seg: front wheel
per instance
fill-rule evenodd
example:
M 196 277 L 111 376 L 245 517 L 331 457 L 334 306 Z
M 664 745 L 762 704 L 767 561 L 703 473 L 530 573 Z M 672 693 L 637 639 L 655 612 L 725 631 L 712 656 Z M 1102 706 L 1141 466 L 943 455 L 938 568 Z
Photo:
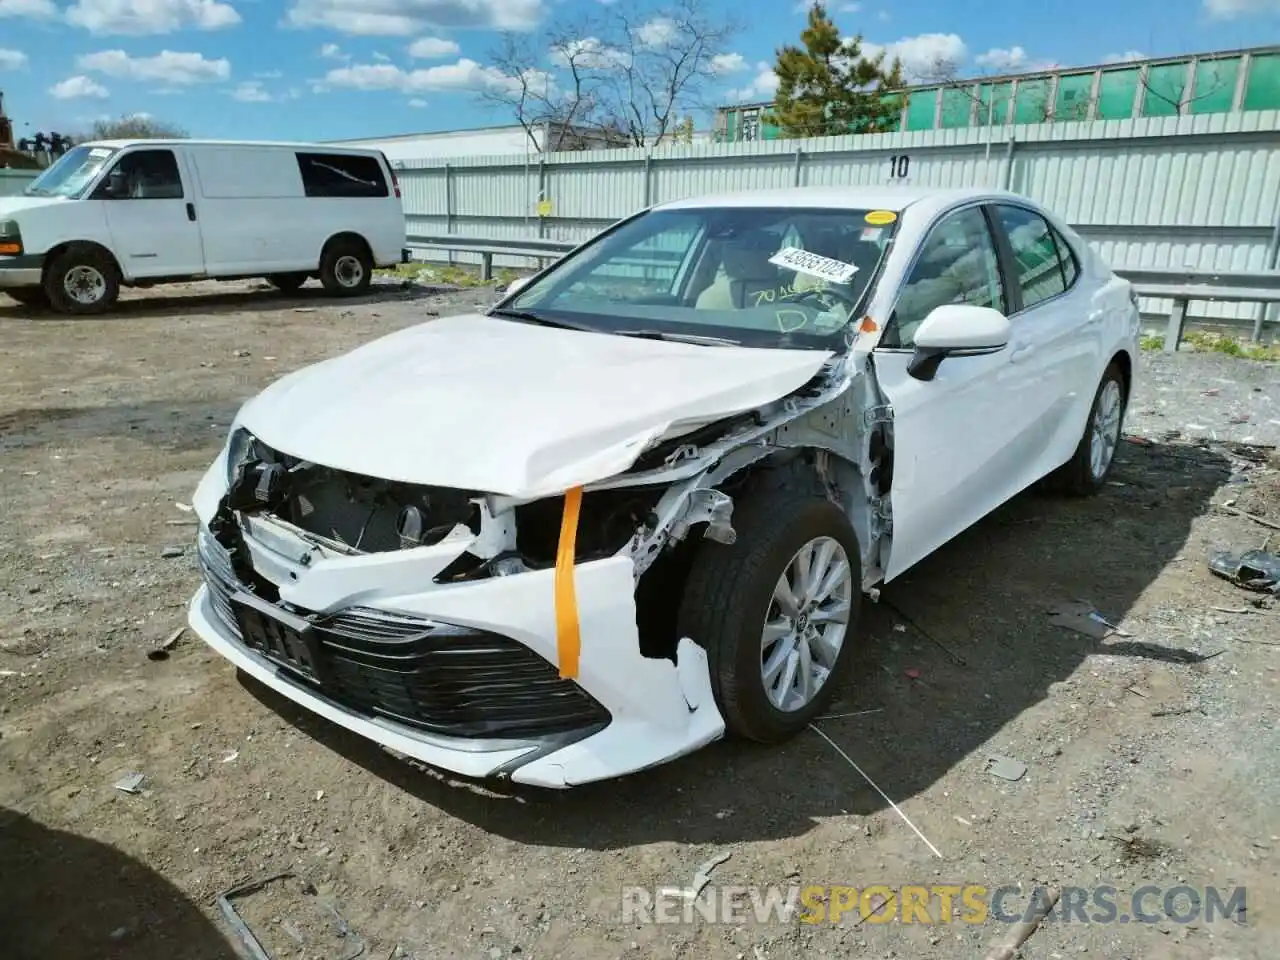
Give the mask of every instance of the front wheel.
M 1079 496 L 1095 494 L 1105 485 L 1113 467 L 1115 454 L 1120 438 L 1127 400 L 1124 374 L 1117 364 L 1113 363 L 1106 368 L 1096 392 L 1084 433 L 1072 458 L 1058 472 L 1059 485 L 1067 493 Z
M 371 284 L 374 265 L 371 257 L 362 244 L 352 240 L 335 240 L 326 247 L 320 265 L 320 278 L 323 285 L 330 294 L 341 296 L 359 295 L 367 291 Z
M 116 265 L 104 251 L 90 247 L 71 247 L 54 257 L 46 271 L 43 287 L 53 309 L 60 313 L 82 315 L 103 313 L 114 305 L 119 296 L 120 280 Z
M 679 615 L 680 636 L 687 636 L 706 648 L 716 702 L 731 733 L 757 742 L 779 743 L 801 732 L 831 701 L 855 646 L 862 593 L 860 555 L 857 539 L 843 511 L 821 495 L 790 485 L 769 485 L 758 488 L 736 504 L 732 521 L 738 537 L 731 547 L 708 540 L 701 542 L 686 584 Z

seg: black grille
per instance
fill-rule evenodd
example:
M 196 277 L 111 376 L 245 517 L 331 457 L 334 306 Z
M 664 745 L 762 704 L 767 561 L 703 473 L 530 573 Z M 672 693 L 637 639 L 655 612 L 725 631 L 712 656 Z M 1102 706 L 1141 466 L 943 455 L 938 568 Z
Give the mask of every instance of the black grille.
M 330 700 L 369 716 L 380 716 L 436 734 L 452 737 L 526 739 L 579 731 L 609 723 L 609 712 L 574 681 L 560 678 L 554 665 L 511 638 L 367 608 L 352 607 L 328 616 L 293 610 L 311 624 L 315 666 L 306 669 L 296 660 L 275 656 L 270 659 Z M 230 631 L 244 642 L 231 598 L 239 589 L 227 553 L 205 534 L 200 543 L 201 565 L 216 615 Z

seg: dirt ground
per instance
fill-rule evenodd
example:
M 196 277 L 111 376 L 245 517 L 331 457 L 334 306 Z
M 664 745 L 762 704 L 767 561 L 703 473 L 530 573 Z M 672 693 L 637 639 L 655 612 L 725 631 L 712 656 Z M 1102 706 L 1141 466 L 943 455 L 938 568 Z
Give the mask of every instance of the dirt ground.
M 1280 738 L 1276 726 L 1280 606 L 1209 574 L 1209 549 L 1261 547 L 1269 530 L 1214 505 L 1228 502 L 1280 520 L 1280 461 L 1219 440 L 1280 440 L 1280 367 L 1217 355 L 1147 355 L 1112 487 L 1084 503 L 1034 492 L 1020 497 L 883 591 L 846 695 L 819 728 L 884 792 L 881 796 L 823 737 L 810 733 L 776 749 L 726 742 L 649 773 L 565 792 L 489 788 L 408 765 L 254 687 L 187 633 L 163 660 L 147 654 L 185 622 L 185 605 L 197 584 L 189 499 L 239 403 L 282 374 L 393 329 L 488 302 L 490 292 L 387 287 L 363 301 L 336 304 L 307 289 L 289 298 L 247 285 L 158 289 L 100 320 L 34 319 L 0 304 L 0 924 L 9 958 L 233 958 L 235 940 L 212 900 L 237 882 L 293 873 L 235 903 L 275 958 L 695 958 L 887 957 L 980 959 L 1010 924 L 865 922 L 853 911 L 841 922 L 623 923 L 623 889 L 688 885 L 701 864 L 716 859 L 709 891 L 740 885 L 942 885 L 1116 887 L 1121 914 L 1140 887 L 1247 888 L 1244 917 L 1123 923 L 1048 922 L 1026 943 L 1021 956 L 1257 960 L 1280 957 Z M 1051 623 L 1051 610 L 1084 599 L 1124 632 L 1100 640 Z M 993 753 L 1027 765 L 1016 782 L 987 771 Z M 112 787 L 132 771 L 147 777 L 136 795 Z

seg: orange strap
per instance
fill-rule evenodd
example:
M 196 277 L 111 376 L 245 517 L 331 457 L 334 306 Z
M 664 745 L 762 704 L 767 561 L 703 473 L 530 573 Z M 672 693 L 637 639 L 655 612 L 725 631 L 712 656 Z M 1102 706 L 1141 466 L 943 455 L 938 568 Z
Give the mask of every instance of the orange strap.
M 561 678 L 574 679 L 578 676 L 581 644 L 580 629 L 574 579 L 577 531 L 583 490 L 579 485 L 566 491 L 554 576 L 554 588 L 559 674 Z

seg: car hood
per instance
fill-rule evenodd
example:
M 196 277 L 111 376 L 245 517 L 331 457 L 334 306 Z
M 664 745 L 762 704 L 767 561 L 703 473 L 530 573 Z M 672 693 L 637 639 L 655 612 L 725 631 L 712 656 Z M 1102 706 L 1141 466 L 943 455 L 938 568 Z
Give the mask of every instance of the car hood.
M 463 315 L 439 319 L 385 336 L 344 355 L 301 369 L 275 383 L 243 407 L 236 421 L 273 449 L 339 470 L 392 480 L 526 498 L 544 497 L 624 471 L 652 444 L 711 422 L 762 406 L 804 386 L 833 354 L 821 351 L 694 345 L 550 328 L 482 315 Z
M 0 219 L 4 219 L 21 211 L 61 204 L 67 202 L 66 198 L 62 197 L 27 196 L 26 195 L 0 197 Z

